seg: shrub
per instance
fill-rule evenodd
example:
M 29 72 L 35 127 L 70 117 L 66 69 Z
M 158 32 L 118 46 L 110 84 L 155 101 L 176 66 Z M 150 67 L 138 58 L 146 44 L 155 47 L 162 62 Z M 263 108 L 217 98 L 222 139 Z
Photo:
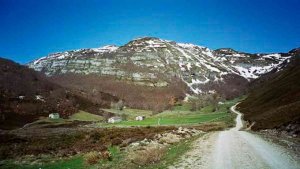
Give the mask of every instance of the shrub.
M 128 115 L 124 113 L 120 115 L 122 116 L 121 117 L 123 121 L 126 121 L 128 119 Z
M 108 151 L 104 151 L 101 153 L 101 157 L 104 159 L 111 161 L 112 160 L 112 156 L 110 152 Z
M 162 158 L 165 153 L 165 148 L 157 147 L 146 147 L 145 149 L 136 151 L 131 153 L 130 152 L 130 157 L 132 162 L 138 165 L 143 166 L 150 164 L 153 164 L 159 162 Z
M 111 144 L 114 145 L 118 145 L 122 144 L 123 140 L 119 138 L 114 138 L 111 140 Z
M 110 107 L 114 109 L 121 110 L 123 110 L 124 106 L 124 104 L 123 100 L 120 100 L 117 102 L 116 103 L 112 102 Z
M 181 138 L 179 138 L 181 137 L 175 134 L 169 133 L 165 134 L 164 134 L 162 138 L 160 138 L 159 142 L 162 143 L 172 144 L 180 141 Z
M 87 164 L 92 165 L 98 163 L 101 158 L 101 153 L 95 151 L 91 151 L 93 152 L 90 152 L 84 155 L 84 159 Z

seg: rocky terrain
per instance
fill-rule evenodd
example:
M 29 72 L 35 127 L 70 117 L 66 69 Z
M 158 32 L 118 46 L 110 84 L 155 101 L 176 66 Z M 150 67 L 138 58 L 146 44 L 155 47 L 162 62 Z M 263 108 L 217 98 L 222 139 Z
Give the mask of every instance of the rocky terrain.
M 237 51 L 227 48 L 212 50 L 206 47 L 164 40 L 158 38 L 146 37 L 133 40 L 124 45 L 119 47 L 112 45 L 99 48 L 84 49 L 55 53 L 31 62 L 27 66 L 50 76 L 54 76 L 71 73 L 84 75 L 89 74 L 94 74 L 101 77 L 106 76 L 112 77 L 120 80 L 144 86 L 161 87 L 166 87 L 172 83 L 172 78 L 177 78 L 184 82 L 188 87 L 190 94 L 197 94 L 210 93 L 216 91 L 223 96 L 228 98 L 236 96 L 244 91 L 248 82 L 261 76 L 262 75 L 275 69 L 279 69 L 292 58 L 290 53 L 256 54 L 251 54 Z

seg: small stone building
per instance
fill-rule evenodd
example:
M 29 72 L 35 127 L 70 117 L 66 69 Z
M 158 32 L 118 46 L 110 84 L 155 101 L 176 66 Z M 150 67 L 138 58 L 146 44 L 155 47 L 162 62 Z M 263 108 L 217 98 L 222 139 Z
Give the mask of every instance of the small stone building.
M 117 117 L 112 117 L 108 119 L 108 123 L 113 123 L 120 122 L 123 120 L 121 119 L 123 118 L 119 117 L 115 116 Z
M 50 115 L 49 113 L 49 118 L 52 119 L 59 119 L 60 117 L 59 113 L 51 113 Z
M 141 121 L 145 119 L 145 116 L 138 116 L 134 119 L 137 121 Z

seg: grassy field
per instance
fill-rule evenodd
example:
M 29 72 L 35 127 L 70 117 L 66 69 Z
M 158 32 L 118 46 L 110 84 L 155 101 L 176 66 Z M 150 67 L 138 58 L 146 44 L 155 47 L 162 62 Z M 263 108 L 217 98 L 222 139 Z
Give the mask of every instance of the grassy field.
M 72 123 L 72 121 L 70 120 L 61 118 L 57 119 L 51 119 L 47 117 L 41 117 L 40 119 L 31 123 L 26 124 L 24 127 L 41 127 L 54 126 L 67 125 Z
M 201 113 L 197 114 L 186 115 L 183 117 L 173 117 L 171 116 L 159 117 L 153 116 L 155 117 L 146 118 L 145 120 L 141 121 L 129 120 L 131 121 L 124 121 L 114 124 L 110 124 L 108 125 L 117 126 L 146 126 L 165 125 L 181 125 L 198 124 L 200 123 L 212 121 L 224 117 L 228 115 L 228 113 L 223 113 L 203 114 L 199 114 Z
M 111 124 L 105 123 L 98 123 L 97 126 L 102 127 L 109 127 L 114 126 L 118 127 L 141 126 L 153 126 L 164 125 L 162 126 L 169 125 L 195 125 L 210 122 L 221 121 L 230 122 L 235 117 L 230 113 L 229 108 L 236 103 L 240 99 L 234 99 L 236 100 L 227 101 L 219 105 L 219 109 L 217 111 L 213 111 L 213 106 L 207 106 L 198 111 L 190 111 L 190 106 L 187 104 L 182 104 L 184 105 L 174 107 L 173 110 L 168 110 L 158 114 L 153 115 L 151 111 L 144 110 L 130 109 L 125 109 L 121 111 L 112 109 L 106 109 L 104 110 L 118 115 L 126 114 L 129 118 L 125 121 L 122 121 L 118 123 Z M 140 115 L 146 116 L 146 119 L 142 121 L 137 121 L 133 118 Z
M 133 109 L 129 108 L 125 108 L 125 109 L 121 111 L 122 110 L 110 109 L 103 109 L 104 111 L 112 113 L 117 115 L 121 115 L 123 114 L 127 115 L 128 120 L 134 120 L 136 116 L 143 116 L 148 117 L 152 116 L 152 111 L 150 110 Z
M 103 121 L 104 119 L 102 116 L 93 114 L 83 111 L 80 110 L 80 111 L 72 115 L 67 119 L 60 118 L 56 119 L 51 119 L 47 117 L 42 117 L 38 120 L 33 122 L 26 125 L 24 126 L 27 127 L 50 127 L 61 126 L 72 125 L 72 123 L 79 122 L 86 122 Z
M 102 121 L 104 118 L 101 116 L 93 114 L 83 111 L 78 111 L 80 112 L 76 113 L 69 117 L 70 120 L 87 121 Z
M 41 126 L 56 126 L 70 124 L 75 121 L 92 122 L 99 122 L 93 125 L 97 127 L 119 127 L 142 126 L 157 126 L 180 125 L 196 125 L 204 123 L 222 121 L 228 123 L 233 119 L 233 115 L 229 112 L 229 108 L 241 99 L 236 99 L 234 100 L 227 101 L 219 105 L 219 109 L 217 111 L 213 111 L 214 108 L 211 106 L 207 106 L 197 111 L 190 111 L 191 108 L 189 104 L 183 104 L 179 106 L 175 106 L 172 110 L 167 110 L 161 113 L 154 114 L 149 110 L 142 110 L 138 109 L 126 108 L 124 110 L 108 109 L 103 109 L 104 111 L 112 113 L 117 116 L 121 116 L 126 115 L 127 119 L 118 123 L 111 124 L 104 122 L 104 118 L 101 116 L 89 113 L 84 111 L 80 111 L 74 114 L 67 119 L 55 119 L 43 118 L 30 124 L 31 127 L 36 125 Z M 146 119 L 142 121 L 136 121 L 135 118 L 137 116 L 145 116 Z
M 27 164 L 22 164 L 11 161 L 6 161 L 4 165 L 0 166 L 3 169 L 40 169 L 38 168 L 45 169 L 69 169 L 73 168 L 80 169 L 84 168 L 83 157 L 81 156 L 77 156 L 69 159 L 60 160 L 56 160 L 52 162 L 46 162 L 42 164 L 33 164 L 35 163 Z

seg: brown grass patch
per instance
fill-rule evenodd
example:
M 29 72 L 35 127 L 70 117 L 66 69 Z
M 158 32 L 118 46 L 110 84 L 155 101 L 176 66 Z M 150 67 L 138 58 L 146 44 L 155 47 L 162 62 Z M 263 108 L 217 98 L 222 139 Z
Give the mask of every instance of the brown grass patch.
M 92 129 L 77 130 L 70 128 L 45 128 L 41 129 L 21 130 L 16 131 L 14 134 L 4 133 L 6 132 L 0 133 L 0 159 L 14 158 L 27 155 L 51 154 L 61 157 L 94 151 L 102 152 L 106 151 L 108 147 L 114 145 L 124 147 L 133 142 L 140 141 L 146 138 L 151 140 L 157 134 L 163 133 L 167 131 L 171 131 L 175 129 L 175 127 L 137 127 L 135 128 L 114 128 Z
M 149 147 L 144 148 L 146 149 L 131 152 L 128 156 L 129 156 L 130 160 L 135 164 L 142 166 L 148 165 L 149 164 L 153 164 L 159 162 L 162 158 L 166 151 L 166 149 L 161 147 L 156 146 L 153 146 Z
M 100 153 L 96 151 L 91 151 L 93 152 L 90 152 L 84 155 L 84 159 L 87 164 L 92 165 L 97 164 L 101 158 L 101 153 Z

